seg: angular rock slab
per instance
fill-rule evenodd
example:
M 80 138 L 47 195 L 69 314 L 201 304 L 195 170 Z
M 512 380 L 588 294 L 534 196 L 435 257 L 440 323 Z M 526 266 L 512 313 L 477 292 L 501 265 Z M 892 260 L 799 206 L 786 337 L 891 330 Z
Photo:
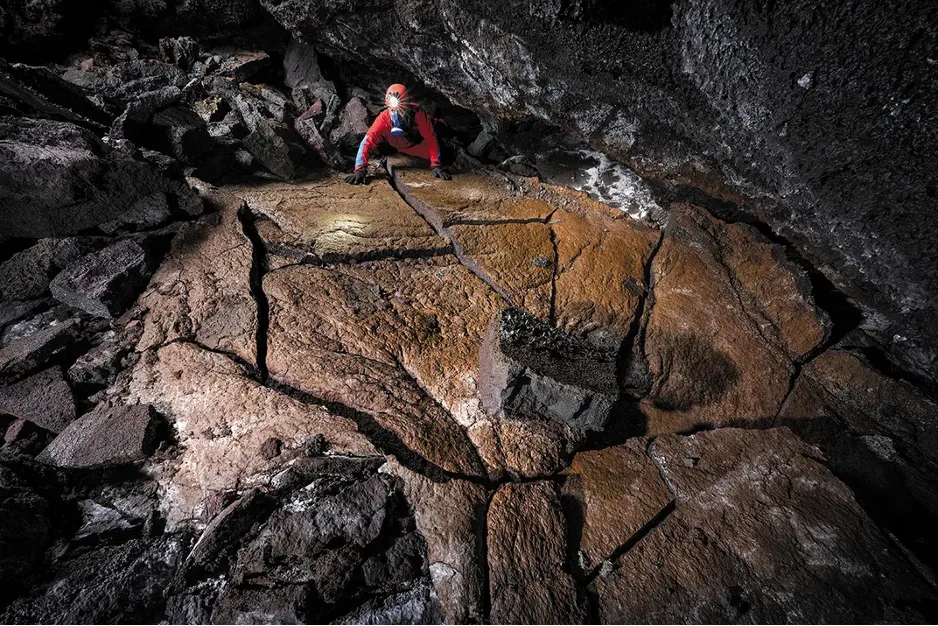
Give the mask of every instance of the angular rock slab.
M 437 230 L 456 224 L 481 224 L 508 220 L 541 221 L 545 222 L 555 208 L 542 200 L 521 196 L 508 178 L 493 172 L 457 173 L 451 181 L 444 181 L 434 178 L 427 162 L 405 156 L 393 156 L 388 158 L 388 166 L 396 186 L 407 202 L 417 210 Z
M 53 324 L 44 329 L 19 339 L 0 349 L 0 377 L 14 379 L 40 367 L 46 363 L 54 356 L 73 344 L 78 338 L 81 326 L 79 319 L 71 319 Z
M 38 459 L 60 467 L 77 468 L 104 467 L 132 463 L 144 460 L 154 452 L 158 443 L 160 425 L 159 418 L 150 405 L 114 406 L 103 404 L 69 424 L 39 455 Z
M 271 374 L 290 385 L 371 415 L 381 427 L 433 464 L 452 472 L 478 475 L 482 467 L 460 424 L 469 425 L 482 416 L 476 392 L 478 346 L 488 321 L 500 305 L 497 297 L 453 258 L 419 260 L 384 261 L 329 269 L 304 266 L 287 268 L 268 274 L 263 283 L 271 305 L 268 364 Z
M 745 307 L 756 319 L 767 339 L 785 351 L 794 360 L 803 359 L 827 338 L 830 328 L 830 321 L 825 313 L 816 307 L 811 295 L 812 287 L 809 278 L 803 270 L 787 258 L 783 247 L 769 242 L 753 228 L 741 223 L 725 224 L 711 218 L 705 228 L 710 229 L 721 241 L 723 262 L 733 275 Z
M 758 623 L 912 621 L 924 619 L 909 607 L 935 599 L 935 592 L 904 555 L 871 521 L 854 499 L 853 494 L 822 465 L 815 451 L 798 440 L 788 429 L 756 430 L 723 429 L 687 437 L 660 436 L 649 451 L 677 498 L 677 509 L 617 562 L 614 571 L 596 580 L 600 617 L 603 622 L 700 623 L 743 621 Z
M 191 344 L 175 343 L 145 355 L 135 367 L 129 390 L 129 397 L 156 405 L 173 423 L 177 440 L 184 447 L 177 472 L 163 481 L 166 493 L 163 505 L 167 512 L 167 522 L 172 527 L 187 519 L 198 517 L 210 493 L 228 491 L 248 484 L 271 465 L 260 454 L 261 445 L 269 438 L 281 439 L 284 449 L 298 448 L 321 435 L 326 441 L 329 452 L 371 456 L 377 452 L 350 420 L 332 414 L 323 408 L 305 405 L 283 394 L 263 387 L 245 376 L 241 367 L 229 359 Z
M 524 478 L 534 478 L 550 476 L 558 473 L 567 465 L 570 457 L 583 440 L 583 432 L 566 424 L 508 416 L 479 420 L 469 428 L 468 433 L 477 449 L 482 460 L 495 477 Z
M 618 395 L 615 354 L 601 351 L 582 340 L 564 333 L 516 309 L 503 309 L 492 321 L 479 352 L 480 381 L 479 386 L 481 400 L 487 412 L 494 417 L 508 415 L 560 422 L 580 431 L 602 431 Z
M 5 413 L 31 422 L 54 433 L 60 433 L 76 416 L 74 400 L 70 387 L 65 380 L 59 367 L 52 367 L 17 383 L 0 387 L 0 413 Z
M 144 330 L 137 349 L 141 352 L 178 339 L 192 339 L 210 348 L 231 352 L 252 363 L 256 362 L 257 306 L 251 294 L 252 246 L 243 231 L 237 212 L 243 203 L 233 196 L 213 192 L 203 187 L 202 193 L 218 213 L 214 224 L 208 216 L 176 237 L 168 255 L 153 276 L 147 289 L 140 297 L 139 303 L 148 310 L 144 320 Z
M 560 509 L 560 501 L 555 486 L 548 482 L 505 484 L 493 496 L 488 513 L 488 556 L 492 622 L 507 624 L 569 624 L 584 623 L 587 619 L 585 604 L 572 578 L 565 570 L 567 528 Z
M 391 456 L 386 471 L 402 479 L 404 493 L 414 512 L 417 530 L 427 542 L 430 577 L 446 623 L 457 624 L 482 622 L 483 616 L 483 576 L 482 565 L 479 561 L 481 553 L 480 521 L 485 514 L 488 496 L 484 487 L 462 480 L 435 482 L 420 474 L 409 470 Z
M 294 184 L 282 183 L 266 183 L 251 187 L 236 187 L 228 190 L 245 200 L 252 211 L 266 215 L 284 232 L 273 244 L 298 250 L 311 256 L 313 260 L 326 263 L 358 261 L 388 257 L 431 256 L 445 253 L 451 249 L 450 244 L 432 230 L 420 216 L 416 214 L 384 180 L 374 180 L 367 186 L 349 186 L 341 176 L 335 175 L 312 181 Z
M 651 394 L 640 404 L 647 421 L 646 432 L 652 434 L 689 431 L 702 426 L 730 425 L 739 422 L 763 422 L 774 418 L 788 389 L 793 368 L 788 356 L 761 327 L 741 296 L 735 275 L 726 266 L 723 258 L 725 245 L 713 231 L 716 223 L 701 211 L 676 212 L 673 226 L 665 236 L 652 268 L 653 289 L 644 350 L 653 379 Z
M 153 269 L 153 254 L 145 245 L 130 239 L 123 239 L 98 252 L 90 254 L 69 266 L 51 282 L 50 287 L 53 296 L 59 301 L 95 316 L 106 318 L 120 316 L 136 299 L 139 292 L 146 284 Z
M 583 524 L 579 547 L 581 566 L 587 572 L 612 555 L 617 549 L 624 546 L 644 526 L 673 501 L 672 497 L 656 466 L 646 454 L 647 439 L 631 439 L 625 444 L 604 449 L 578 452 L 564 473 L 567 477 L 561 491 L 562 495 L 580 512 Z

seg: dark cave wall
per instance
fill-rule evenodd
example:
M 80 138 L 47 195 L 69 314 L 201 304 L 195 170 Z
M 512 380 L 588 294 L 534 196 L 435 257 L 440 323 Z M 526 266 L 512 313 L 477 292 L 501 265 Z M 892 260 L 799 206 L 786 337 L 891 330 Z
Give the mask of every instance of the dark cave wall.
M 478 0 L 354 0 L 350 1 L 261 0 L 278 22 L 333 57 L 379 67 L 391 74 L 402 67 L 461 105 L 499 119 L 539 118 L 573 132 L 600 149 L 642 170 L 652 164 L 655 171 L 704 171 L 713 181 L 723 176 L 753 200 L 746 207 L 803 250 L 811 262 L 869 311 L 867 326 L 915 366 L 934 375 L 938 333 L 931 323 L 938 311 L 932 295 L 938 287 L 936 180 L 932 170 L 938 150 L 938 5 L 921 2 L 835 1 L 751 2 L 728 0 L 635 3 L 547 0 L 501 3 Z

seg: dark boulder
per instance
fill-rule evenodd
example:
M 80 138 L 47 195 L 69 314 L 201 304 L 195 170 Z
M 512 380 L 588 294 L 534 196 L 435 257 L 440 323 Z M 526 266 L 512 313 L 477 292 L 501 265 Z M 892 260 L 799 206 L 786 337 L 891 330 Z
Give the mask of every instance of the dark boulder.
M 159 441 L 161 425 L 160 419 L 150 405 L 117 406 L 99 405 L 96 409 L 74 421 L 58 435 L 40 455 L 39 460 L 61 467 L 80 468 L 104 467 L 132 463 L 144 460 L 155 450 Z
M 10 100 L 18 113 L 39 117 L 47 117 L 76 123 L 97 130 L 102 130 L 108 126 L 111 120 L 110 115 L 88 99 L 78 87 L 64 80 L 48 68 L 8 63 L 0 59 L 0 95 Z
M 211 149 L 212 145 L 205 123 L 190 107 L 176 106 L 161 111 L 155 114 L 152 119 L 152 124 L 156 130 L 159 147 L 184 163 L 192 164 L 196 163 Z
M 129 210 L 142 198 L 161 191 L 172 195 L 179 206 L 190 206 L 193 195 L 188 186 L 177 178 L 169 178 L 151 164 L 135 159 L 133 154 L 107 146 L 89 131 L 71 123 L 0 116 L 0 239 L 11 237 L 45 237 L 72 234 L 114 219 Z
M 184 535 L 164 535 L 153 540 L 137 539 L 118 544 L 73 549 L 49 570 L 43 582 L 32 589 L 31 593 L 14 601 L 0 617 L 6 623 L 159 623 L 164 617 L 165 589 L 182 559 L 189 538 Z
M 63 322 L 51 325 L 39 331 L 19 339 L 0 349 L 0 379 L 15 379 L 20 377 L 24 374 L 37 369 L 48 362 L 56 355 L 73 346 L 80 336 L 81 325 L 78 319 L 70 319 Z
M 582 339 L 569 335 L 517 309 L 505 309 L 494 317 L 480 351 L 479 394 L 484 407 L 491 416 L 518 416 L 523 418 L 553 420 L 586 431 L 602 431 L 619 394 L 616 376 L 615 353 L 601 351 Z
M 150 245 L 146 242 L 140 242 L 130 239 L 123 239 L 98 252 L 87 255 L 71 265 L 54 279 L 50 286 L 53 297 L 64 303 L 87 312 L 92 315 L 105 318 L 118 316 L 130 306 L 145 286 L 155 266 L 155 259 Z
M 59 367 L 53 367 L 13 384 L 0 387 L 0 413 L 5 413 L 28 421 L 54 433 L 59 433 L 75 419 L 75 406 L 71 389 L 65 380 Z
M 176 66 L 185 71 L 190 70 L 195 62 L 199 61 L 199 45 L 197 41 L 191 37 L 184 36 L 175 38 L 164 38 L 159 41 L 159 47 L 163 60 Z
M 258 121 L 253 132 L 245 138 L 244 143 L 247 150 L 265 167 L 272 173 L 281 178 L 289 180 L 296 175 L 297 168 L 306 151 L 301 144 L 301 140 L 289 126 L 273 120 L 263 119 Z
M 47 295 L 50 281 L 62 269 L 79 258 L 101 247 L 103 242 L 98 238 L 82 237 L 80 238 L 44 239 L 23 251 L 16 254 L 0 265 L 0 300 L 6 301 L 38 299 Z

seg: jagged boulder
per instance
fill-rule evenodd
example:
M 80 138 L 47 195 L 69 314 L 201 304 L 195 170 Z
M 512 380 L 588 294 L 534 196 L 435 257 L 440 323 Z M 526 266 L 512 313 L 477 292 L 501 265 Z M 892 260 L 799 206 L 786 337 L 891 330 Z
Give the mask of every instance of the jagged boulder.
M 71 265 L 54 279 L 50 286 L 51 294 L 59 301 L 97 316 L 107 318 L 120 315 L 131 305 L 145 285 L 154 268 L 156 259 L 151 242 L 123 239 L 96 253 L 90 254 Z
M 502 311 L 493 319 L 480 351 L 480 395 L 484 406 L 491 416 L 515 415 L 534 419 L 551 420 L 570 425 L 583 431 L 602 431 L 619 393 L 616 377 L 615 354 L 601 351 L 584 341 L 568 335 L 521 311 L 509 308 Z
M 125 153 L 109 148 L 90 132 L 71 123 L 0 116 L 0 207 L 0 237 L 45 237 L 72 234 L 114 219 L 132 208 L 142 198 L 160 191 L 174 196 L 180 206 L 187 206 L 193 194 L 183 182 L 166 177 L 156 168 Z
M 39 456 L 40 460 L 60 467 L 81 468 L 105 467 L 142 461 L 154 452 L 159 441 L 161 427 L 160 418 L 150 405 L 110 406 L 105 404 L 97 407 L 91 412 L 72 422 L 53 441 Z
M 54 433 L 59 433 L 75 419 L 75 406 L 71 389 L 65 380 L 59 367 L 52 367 L 17 383 L 0 387 L 0 412 L 8 414 L 31 422 Z

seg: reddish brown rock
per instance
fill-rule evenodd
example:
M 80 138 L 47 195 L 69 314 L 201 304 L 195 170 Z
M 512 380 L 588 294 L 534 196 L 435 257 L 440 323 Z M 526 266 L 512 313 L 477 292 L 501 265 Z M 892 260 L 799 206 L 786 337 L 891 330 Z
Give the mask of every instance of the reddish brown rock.
M 451 258 L 424 260 L 383 261 L 350 267 L 320 268 L 306 266 L 283 269 L 268 275 L 264 285 L 271 304 L 270 348 L 267 360 L 271 374 L 291 385 L 372 415 L 378 423 L 431 462 L 450 471 L 477 474 L 482 470 L 474 450 L 460 424 L 469 425 L 481 417 L 476 391 L 478 346 L 489 320 L 501 303 L 487 287 Z
M 403 156 L 395 156 L 387 159 L 398 189 L 409 203 L 417 209 L 437 230 L 455 224 L 476 224 L 509 220 L 546 220 L 555 209 L 551 205 L 541 200 L 520 195 L 511 180 L 499 173 L 483 171 L 456 174 L 452 181 L 443 181 L 434 178 L 426 162 Z
M 555 486 L 548 482 L 505 484 L 493 495 L 488 514 L 488 556 L 492 622 L 507 624 L 555 624 L 584 623 L 587 617 L 583 598 L 565 567 L 567 528 L 560 511 L 560 502 Z
M 544 223 L 530 223 L 515 223 L 479 226 L 453 225 L 449 230 L 465 262 L 471 263 L 480 275 L 490 284 L 494 285 L 517 307 L 547 321 L 551 314 L 552 283 L 554 272 L 554 252 L 550 227 Z
M 703 426 L 725 425 L 740 422 L 763 422 L 774 418 L 788 389 L 792 368 L 787 354 L 776 346 L 746 309 L 733 276 L 723 262 L 723 244 L 714 233 L 712 220 L 701 212 L 689 211 L 676 214 L 674 224 L 665 237 L 652 267 L 653 297 L 646 335 L 645 352 L 654 381 L 650 396 L 642 403 L 648 433 L 683 432 Z
M 487 492 L 482 486 L 461 480 L 436 482 L 403 467 L 391 456 L 386 470 L 402 479 L 404 493 L 414 512 L 417 529 L 427 543 L 430 576 L 447 624 L 459 624 L 483 621 L 483 571 L 479 559 L 482 541 L 480 520 L 484 516 L 487 503 Z
M 583 433 L 563 424 L 547 421 L 506 417 L 481 420 L 468 429 L 468 433 L 476 447 L 482 460 L 492 475 L 516 478 L 535 478 L 555 475 L 564 468 L 573 452 L 583 441 Z
M 164 505 L 168 511 L 168 522 L 171 527 L 184 520 L 199 517 L 203 503 L 210 494 L 247 486 L 268 468 L 268 462 L 258 452 L 264 442 L 272 438 L 279 439 L 284 450 L 296 449 L 321 436 L 326 440 L 328 452 L 361 455 L 376 454 L 375 450 L 351 420 L 331 414 L 324 408 L 306 405 L 283 394 L 263 387 L 245 376 L 241 367 L 229 359 L 190 344 L 176 343 L 146 354 L 134 368 L 129 390 L 130 398 L 154 404 L 174 425 L 177 440 L 183 448 L 176 473 L 162 479 L 166 494 Z
M 80 468 L 103 467 L 131 463 L 144 460 L 156 449 L 159 435 L 159 419 L 150 405 L 112 406 L 104 404 L 69 424 L 39 455 L 38 459 L 60 467 Z
M 628 333 L 644 290 L 644 269 L 660 236 L 659 232 L 630 218 L 622 212 L 569 191 L 558 202 L 566 201 L 565 208 L 556 212 L 550 220 L 557 246 L 558 262 L 556 285 L 556 324 L 567 332 L 588 337 L 595 345 L 616 349 Z
M 244 199 L 252 210 L 268 217 L 283 233 L 274 243 L 273 252 L 278 253 L 278 247 L 292 249 L 316 261 L 329 263 L 390 257 L 425 256 L 445 253 L 451 249 L 449 243 L 435 233 L 420 216 L 415 213 L 384 180 L 375 180 L 366 186 L 346 185 L 341 176 L 333 175 L 318 180 L 296 184 L 282 183 L 266 183 L 251 187 L 239 187 L 229 190 Z
M 237 214 L 242 202 L 232 196 L 203 190 L 203 194 L 218 213 L 216 222 L 204 221 L 180 233 L 174 240 L 171 251 L 151 280 L 148 289 L 140 296 L 139 303 L 148 310 L 144 322 L 144 332 L 137 347 L 140 352 L 178 339 L 194 340 L 210 348 L 229 351 L 253 363 L 256 359 L 257 308 L 250 290 L 250 275 L 252 263 L 252 246 L 244 233 Z
M 583 525 L 579 548 L 581 567 L 588 572 L 613 554 L 615 550 L 625 545 L 639 530 L 672 501 L 672 497 L 657 468 L 646 454 L 647 439 L 631 439 L 625 444 L 600 450 L 579 452 L 565 471 L 567 478 L 562 488 L 562 494 L 571 500 L 582 514 Z
M 786 429 L 754 430 L 724 429 L 688 437 L 661 436 L 649 451 L 677 498 L 677 509 L 617 562 L 613 572 L 596 580 L 600 617 L 603 622 L 682 623 L 876 622 L 884 620 L 915 621 L 924 618 L 912 608 L 935 600 L 935 591 L 859 507 L 850 491 L 820 463 L 817 454 Z
M 47 430 L 58 433 L 75 419 L 75 405 L 71 390 L 64 378 L 60 368 L 55 366 L 16 383 L 0 387 L 0 413 L 5 413 L 31 422 Z

